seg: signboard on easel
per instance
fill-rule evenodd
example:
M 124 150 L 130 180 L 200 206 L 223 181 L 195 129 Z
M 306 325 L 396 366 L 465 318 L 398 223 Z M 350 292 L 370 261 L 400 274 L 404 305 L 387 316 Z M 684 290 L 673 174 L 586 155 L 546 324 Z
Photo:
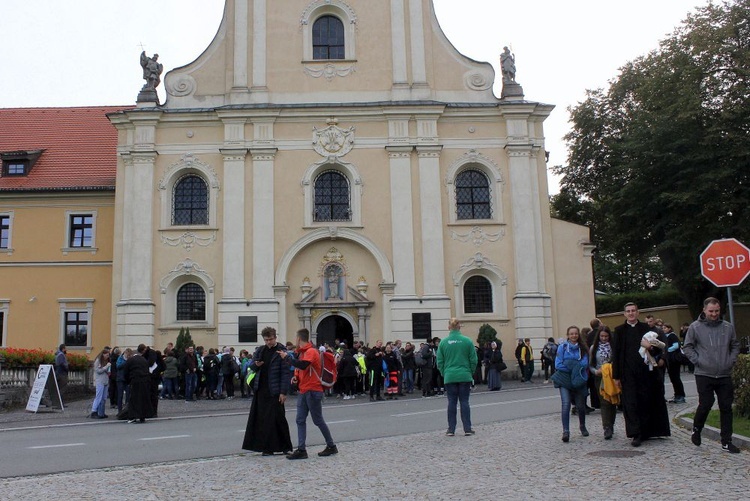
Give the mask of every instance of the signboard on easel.
M 40 365 L 32 388 L 26 408 L 26 411 L 37 412 L 44 396 L 47 396 L 51 402 L 50 408 L 58 408 L 64 411 L 64 408 L 53 365 L 48 364 L 44 365 Z

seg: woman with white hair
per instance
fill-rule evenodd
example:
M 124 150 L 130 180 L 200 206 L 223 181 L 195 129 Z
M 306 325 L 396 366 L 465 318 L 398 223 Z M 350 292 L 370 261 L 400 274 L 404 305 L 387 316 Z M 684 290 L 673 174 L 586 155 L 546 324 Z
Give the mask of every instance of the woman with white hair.
M 503 359 L 501 349 L 502 343 L 497 341 L 492 341 L 485 360 L 488 368 L 488 391 L 497 391 L 502 388 L 501 371 L 502 370 L 501 365 L 503 363 Z

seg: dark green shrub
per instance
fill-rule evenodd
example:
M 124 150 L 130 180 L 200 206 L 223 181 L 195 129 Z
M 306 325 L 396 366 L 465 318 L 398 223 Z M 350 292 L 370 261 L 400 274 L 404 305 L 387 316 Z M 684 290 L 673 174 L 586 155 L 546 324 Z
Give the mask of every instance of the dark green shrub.
M 484 324 L 480 327 L 477 339 L 477 341 L 480 347 L 484 347 L 486 343 L 489 343 L 493 341 L 497 342 L 500 347 L 502 342 L 498 340 L 497 335 L 497 331 L 493 327 L 488 324 Z
M 622 312 L 626 303 L 633 302 L 637 304 L 640 309 L 673 305 L 686 303 L 675 289 L 664 289 L 663 290 L 606 295 L 600 295 L 595 298 L 596 306 L 596 313 L 599 314 Z
M 735 390 L 734 407 L 734 411 L 737 415 L 750 418 L 750 355 L 744 355 L 740 354 L 734 366 L 732 372 L 732 380 Z

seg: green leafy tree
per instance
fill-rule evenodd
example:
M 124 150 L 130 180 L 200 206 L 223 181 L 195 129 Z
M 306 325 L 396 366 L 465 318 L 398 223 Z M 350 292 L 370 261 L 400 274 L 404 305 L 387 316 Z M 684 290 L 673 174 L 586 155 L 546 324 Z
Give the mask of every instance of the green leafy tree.
M 653 264 L 657 258 L 665 275 L 696 314 L 704 296 L 721 294 L 700 275 L 699 254 L 712 239 L 731 237 L 747 241 L 750 234 L 750 81 L 750 0 L 734 0 L 698 8 L 656 50 L 624 65 L 607 90 L 588 91 L 586 99 L 570 110 L 573 129 L 566 137 L 570 150 L 568 165 L 553 169 L 563 176 L 561 184 L 568 198 L 575 198 L 595 214 L 591 216 L 594 239 L 604 257 L 622 276 L 634 274 L 644 288 L 660 286 L 659 270 Z
M 480 347 L 484 347 L 486 343 L 489 343 L 493 341 L 497 342 L 500 346 L 500 342 L 497 337 L 497 331 L 493 327 L 488 324 L 484 324 L 480 327 L 477 339 L 477 341 Z

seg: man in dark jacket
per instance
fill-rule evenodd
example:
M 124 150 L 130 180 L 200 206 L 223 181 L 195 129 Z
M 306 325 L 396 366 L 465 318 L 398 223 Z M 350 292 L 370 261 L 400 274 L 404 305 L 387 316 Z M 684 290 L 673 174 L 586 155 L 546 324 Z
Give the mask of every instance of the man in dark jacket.
M 366 356 L 366 363 L 370 385 L 370 401 L 380 401 L 384 400 L 381 396 L 381 387 L 383 384 L 383 358 L 384 352 L 382 340 L 377 340 L 375 346 L 369 350 Z
M 720 411 L 721 439 L 723 450 L 733 453 L 741 452 L 732 442 L 733 424 L 732 408 L 734 391 L 731 375 L 732 368 L 738 357 L 740 348 L 733 325 L 720 319 L 721 306 L 717 298 L 709 297 L 704 302 L 703 312 L 698 319 L 690 325 L 685 338 L 684 353 L 695 366 L 694 372 L 699 398 L 699 404 L 695 414 L 691 440 L 698 447 L 701 443 L 701 433 L 707 417 L 714 403 L 714 394 L 716 394 Z
M 425 365 L 421 367 L 422 376 L 421 381 L 422 397 L 434 396 L 433 383 L 433 366 L 435 365 L 434 356 L 434 350 L 431 342 L 426 342 L 420 349 L 421 358 L 425 361 Z
M 58 350 L 55 355 L 54 362 L 54 366 L 55 374 L 59 387 L 63 387 L 67 385 L 68 379 L 69 366 L 66 354 L 67 352 L 65 344 L 60 344 Z

